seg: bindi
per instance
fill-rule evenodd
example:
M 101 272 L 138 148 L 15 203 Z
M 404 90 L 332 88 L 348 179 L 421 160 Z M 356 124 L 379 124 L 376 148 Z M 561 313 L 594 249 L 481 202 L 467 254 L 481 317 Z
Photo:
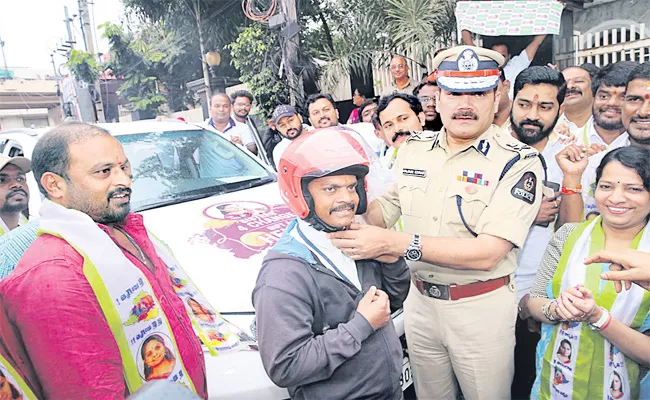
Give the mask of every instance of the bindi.
M 535 94 L 533 100 L 535 101 L 533 102 L 538 102 L 539 100 L 539 95 Z
M 646 100 L 650 99 L 650 94 L 645 94 L 644 99 L 645 97 L 645 101 Z

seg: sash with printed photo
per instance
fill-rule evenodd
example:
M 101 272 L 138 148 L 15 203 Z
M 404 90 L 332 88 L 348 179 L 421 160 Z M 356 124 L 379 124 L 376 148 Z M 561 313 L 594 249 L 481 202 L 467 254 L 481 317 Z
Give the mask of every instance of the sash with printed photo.
M 4 357 L 0 355 L 0 399 L 10 399 L 33 400 L 37 400 L 37 398 L 24 380 L 19 374 Z
M 129 261 L 118 246 L 113 241 L 89 216 L 76 210 L 71 210 L 45 199 L 41 207 L 41 215 L 39 235 L 48 234 L 59 237 L 66 241 L 84 258 L 83 271 L 93 290 L 120 350 L 126 383 L 131 393 L 135 392 L 148 381 L 162 379 L 180 383 L 196 393 L 194 385 L 185 368 L 167 317 L 164 313 L 150 284 L 142 272 Z
M 606 400 L 638 398 L 639 365 L 625 356 L 597 332 L 589 329 L 586 323 L 565 321 L 555 325 L 542 358 L 542 371 L 539 392 L 539 399 L 584 399 L 601 398 Z M 583 260 L 589 255 L 604 248 L 605 238 L 600 216 L 582 224 L 567 238 L 556 272 L 551 282 L 552 298 L 558 298 L 568 287 L 583 284 L 593 293 L 596 304 L 609 310 L 613 318 L 634 329 L 639 329 L 650 313 L 650 293 L 636 285 L 617 294 L 614 287 L 614 282 L 600 280 L 600 274 L 608 265 L 598 264 L 584 265 Z M 644 251 L 650 251 L 650 231 L 647 226 L 636 237 L 630 247 Z
M 209 350 L 211 354 L 217 356 L 220 352 L 237 351 L 243 349 L 242 338 L 230 328 L 229 324 L 209 303 L 182 268 L 171 252 L 162 241 L 149 232 L 157 253 L 165 263 L 172 279 L 176 293 L 182 300 L 197 335 Z

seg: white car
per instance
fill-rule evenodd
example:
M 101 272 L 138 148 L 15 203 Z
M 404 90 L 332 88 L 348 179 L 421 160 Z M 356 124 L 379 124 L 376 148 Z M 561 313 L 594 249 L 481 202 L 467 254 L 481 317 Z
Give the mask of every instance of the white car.
M 120 141 L 131 164 L 133 176 L 131 204 L 132 210 L 142 214 L 149 230 L 169 245 L 184 268 L 208 300 L 225 318 L 248 334 L 254 335 L 250 328 L 254 319 L 254 311 L 251 296 L 264 255 L 275 244 L 294 215 L 281 199 L 274 171 L 241 146 L 234 145 L 224 136 L 195 125 L 178 121 L 140 121 L 130 123 L 100 124 Z M 258 351 L 242 351 L 213 357 L 205 351 L 209 398 L 230 399 L 284 399 L 289 397 L 287 391 L 274 385 L 265 374 Z M 0 132 L 0 153 L 14 156 L 23 154 L 29 158 L 37 139 L 44 131 L 17 130 Z M 219 143 L 218 166 L 212 163 L 206 167 L 201 162 L 201 145 L 207 135 Z M 37 217 L 40 197 L 33 177 L 29 182 L 31 194 L 30 214 Z M 413 384 L 406 352 L 402 380 L 404 389 Z M 401 310 L 392 316 L 398 333 L 403 338 L 403 317 Z

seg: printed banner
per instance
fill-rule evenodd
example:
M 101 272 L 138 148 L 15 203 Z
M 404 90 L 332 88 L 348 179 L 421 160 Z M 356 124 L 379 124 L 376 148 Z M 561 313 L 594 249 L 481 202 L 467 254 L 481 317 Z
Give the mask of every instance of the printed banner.
M 461 30 L 468 30 L 474 33 L 489 36 L 519 36 L 549 34 L 559 34 L 560 24 L 563 6 L 559 2 L 552 0 L 541 0 L 537 1 L 458 1 L 456 9 L 456 16 L 460 34 Z

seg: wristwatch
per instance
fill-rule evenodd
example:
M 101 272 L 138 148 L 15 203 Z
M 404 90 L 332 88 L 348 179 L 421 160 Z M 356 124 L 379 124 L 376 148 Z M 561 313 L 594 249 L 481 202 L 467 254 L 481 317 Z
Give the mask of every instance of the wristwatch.
M 594 323 L 587 322 L 587 326 L 592 330 L 596 331 L 600 331 L 601 330 L 606 326 L 610 319 L 610 315 L 609 311 L 602 307 L 601 306 L 602 312 L 602 314 L 598 321 Z
M 414 233 L 413 237 L 412 242 L 407 249 L 405 253 L 405 258 L 410 261 L 419 261 L 422 256 L 420 235 Z

